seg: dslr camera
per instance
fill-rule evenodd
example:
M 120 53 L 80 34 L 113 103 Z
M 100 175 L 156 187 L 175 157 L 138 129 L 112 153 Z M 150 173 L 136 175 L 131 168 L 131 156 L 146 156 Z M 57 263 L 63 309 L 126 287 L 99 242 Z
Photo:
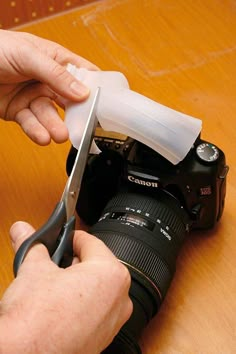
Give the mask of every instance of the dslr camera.
M 105 132 L 100 128 L 96 128 L 95 141 L 101 152 L 97 155 L 90 154 L 84 174 L 77 209 L 78 214 L 85 223 L 91 226 L 89 231 L 104 242 L 112 251 L 120 261 L 128 267 L 132 279 L 130 291 L 130 296 L 133 302 L 133 312 L 130 318 L 120 331 L 111 344 L 103 353 L 122 354 L 141 354 L 141 349 L 137 343 L 143 329 L 157 312 L 167 292 L 175 272 L 176 262 L 177 257 L 186 235 L 193 229 L 209 229 L 214 227 L 221 217 L 223 211 L 226 191 L 226 177 L 228 170 L 223 151 L 212 143 L 202 140 L 200 135 L 185 158 L 176 165 L 172 164 L 155 151 L 143 144 L 129 137 L 119 134 Z M 67 173 L 70 174 L 75 158 L 77 150 L 72 146 L 67 159 Z

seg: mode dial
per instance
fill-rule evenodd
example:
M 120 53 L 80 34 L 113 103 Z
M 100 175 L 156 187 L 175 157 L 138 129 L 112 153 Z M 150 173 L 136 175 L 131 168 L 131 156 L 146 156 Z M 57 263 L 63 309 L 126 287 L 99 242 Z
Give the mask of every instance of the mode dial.
M 208 143 L 202 143 L 196 147 L 196 153 L 200 160 L 205 161 L 203 162 L 211 163 L 217 161 L 219 157 L 219 150 L 215 145 Z

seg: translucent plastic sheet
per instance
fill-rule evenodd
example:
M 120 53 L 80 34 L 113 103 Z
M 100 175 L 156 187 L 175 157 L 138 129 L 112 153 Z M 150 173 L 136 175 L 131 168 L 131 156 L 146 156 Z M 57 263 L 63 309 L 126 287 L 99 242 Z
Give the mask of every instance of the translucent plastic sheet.
M 89 71 L 83 68 L 79 69 L 74 66 L 69 64 L 68 69 L 74 76 L 90 88 L 91 92 L 89 97 L 85 102 L 79 103 L 68 103 L 66 110 L 66 123 L 69 130 L 70 139 L 74 147 L 78 148 L 80 141 L 97 87 L 101 87 L 97 111 L 97 115 L 100 125 L 104 130 L 118 132 L 129 136 L 145 144 L 156 151 L 164 157 L 174 164 L 179 163 L 186 156 L 200 132 L 202 125 L 201 120 L 176 111 L 158 103 L 129 89 L 129 85 L 127 80 L 123 74 L 119 72 L 101 71 Z M 93 143 L 93 153 L 98 153 L 99 151 Z

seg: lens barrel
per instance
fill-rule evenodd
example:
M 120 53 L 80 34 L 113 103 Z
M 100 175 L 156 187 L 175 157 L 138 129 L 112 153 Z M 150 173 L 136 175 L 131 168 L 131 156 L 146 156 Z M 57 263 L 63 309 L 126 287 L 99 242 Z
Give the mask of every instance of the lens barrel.
M 120 193 L 110 200 L 98 222 L 91 228 L 90 232 L 100 239 L 107 245 L 120 261 L 128 267 L 132 279 L 130 291 L 130 296 L 133 303 L 133 312 L 130 318 L 120 331 L 111 344 L 103 353 L 122 354 L 140 354 L 141 352 L 138 343 L 141 333 L 150 320 L 157 312 L 165 296 L 175 272 L 176 260 L 180 249 L 185 237 L 188 223 L 188 218 L 184 210 L 179 203 L 173 196 L 162 190 L 158 190 L 154 198 L 146 195 L 133 193 Z

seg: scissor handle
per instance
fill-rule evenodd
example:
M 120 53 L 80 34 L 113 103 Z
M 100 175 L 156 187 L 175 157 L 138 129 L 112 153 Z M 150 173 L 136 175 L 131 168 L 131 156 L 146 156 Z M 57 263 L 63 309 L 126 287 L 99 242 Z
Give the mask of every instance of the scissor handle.
M 53 262 L 61 267 L 65 268 L 72 264 L 73 256 L 73 240 L 75 228 L 75 216 L 72 216 L 68 222 L 64 224 L 63 228 L 61 231 L 59 239 L 59 243 L 56 249 L 51 258 Z
M 61 263 L 64 253 L 68 255 L 73 256 L 73 237 L 75 226 L 75 219 L 74 215 L 67 223 L 66 220 L 66 209 L 64 201 L 60 201 L 56 206 L 52 214 L 46 223 L 38 230 L 34 234 L 24 241 L 16 253 L 14 260 L 13 267 L 14 275 L 16 276 L 20 266 L 25 258 L 30 248 L 37 243 L 41 243 L 45 245 L 48 250 L 50 256 L 55 263 L 59 265 Z

